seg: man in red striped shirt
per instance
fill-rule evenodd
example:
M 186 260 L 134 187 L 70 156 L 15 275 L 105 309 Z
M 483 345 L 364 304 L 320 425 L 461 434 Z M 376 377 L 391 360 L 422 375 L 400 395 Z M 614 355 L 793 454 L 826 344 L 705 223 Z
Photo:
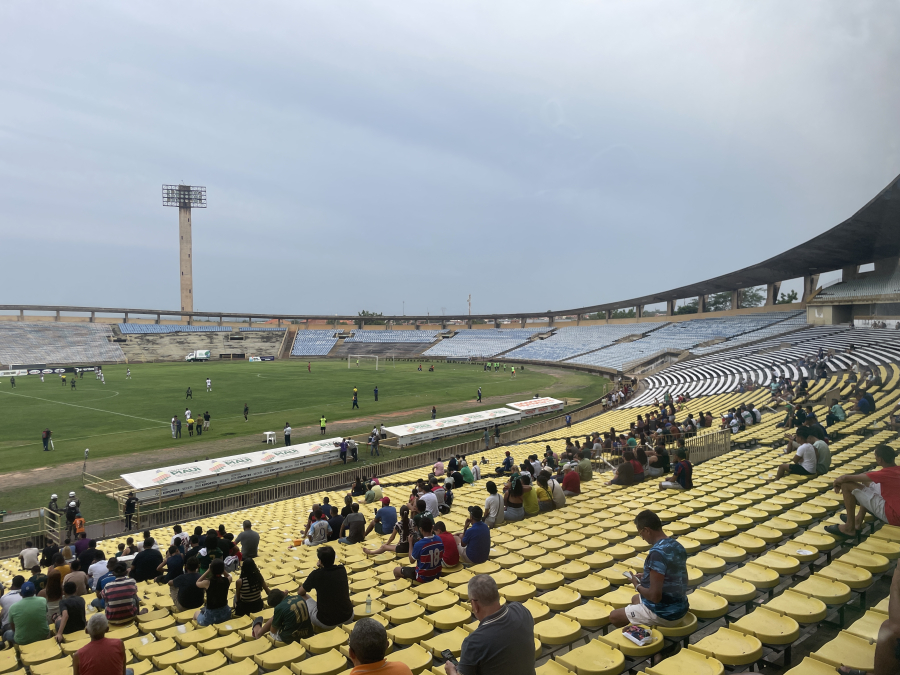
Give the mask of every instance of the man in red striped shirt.
M 419 528 L 423 536 L 420 540 L 415 543 L 409 554 L 410 563 L 415 563 L 415 567 L 395 567 L 394 574 L 396 579 L 404 578 L 409 579 L 417 583 L 425 583 L 440 577 L 444 547 L 440 537 L 434 534 L 434 521 L 426 516 L 419 521 Z

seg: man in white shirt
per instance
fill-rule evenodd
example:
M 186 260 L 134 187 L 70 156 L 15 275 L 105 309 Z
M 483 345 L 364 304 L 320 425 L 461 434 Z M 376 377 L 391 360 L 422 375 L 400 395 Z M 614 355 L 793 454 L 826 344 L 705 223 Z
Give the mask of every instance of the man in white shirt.
M 796 475 L 809 476 L 816 476 L 817 453 L 813 445 L 808 442 L 809 436 L 809 427 L 801 426 L 796 430 L 796 434 L 800 443 L 795 455 L 792 459 L 791 463 L 782 464 L 779 468 L 775 480 L 778 480 L 788 473 Z
M 540 461 L 538 459 L 537 455 L 532 455 L 530 459 L 530 463 L 534 470 L 534 476 L 537 476 L 541 472 L 543 468 Z
M 487 481 L 486 488 L 488 495 L 485 502 L 484 515 L 483 522 L 491 528 L 497 527 L 503 524 L 505 519 L 505 514 L 501 496 L 498 493 L 496 485 L 493 481 Z
M 211 380 L 212 379 L 208 378 L 206 380 L 206 386 L 208 394 L 210 391 L 211 393 Z
M 5 631 L 9 629 L 7 625 L 9 612 L 10 607 L 22 599 L 20 592 L 21 587 L 25 582 L 25 578 L 21 575 L 15 575 L 12 580 L 10 590 L 0 597 L 0 627 Z
M 473 461 L 472 471 L 474 480 L 480 480 L 481 476 L 481 473 L 479 465 L 477 461 Z
M 31 570 L 34 566 L 39 564 L 40 550 L 34 547 L 33 542 L 29 541 L 26 544 L 26 548 L 20 551 L 19 558 L 23 570 Z
M 439 506 L 437 496 L 432 492 L 426 492 L 421 496 L 421 500 L 425 502 L 427 509 L 430 513 L 435 514 L 435 518 L 439 512 Z
M 105 559 L 97 559 L 96 562 L 92 563 L 88 569 L 89 584 L 92 589 L 96 587 L 96 584 L 100 577 L 104 575 L 109 571 L 108 566 L 108 561 Z

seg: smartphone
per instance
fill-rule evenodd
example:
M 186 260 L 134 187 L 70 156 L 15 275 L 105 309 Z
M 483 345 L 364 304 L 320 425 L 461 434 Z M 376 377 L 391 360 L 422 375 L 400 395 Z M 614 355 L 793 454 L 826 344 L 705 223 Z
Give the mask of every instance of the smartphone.
M 447 649 L 442 651 L 441 655 L 445 660 L 445 662 L 449 662 L 455 665 L 459 665 L 455 659 L 451 650 Z

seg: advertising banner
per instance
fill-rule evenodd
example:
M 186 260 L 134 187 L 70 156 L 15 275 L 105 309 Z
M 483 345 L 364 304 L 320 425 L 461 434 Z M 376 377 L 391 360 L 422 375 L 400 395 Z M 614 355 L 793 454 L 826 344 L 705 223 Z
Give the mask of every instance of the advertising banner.
M 338 460 L 340 437 L 326 440 L 276 448 L 215 459 L 198 461 L 179 465 L 120 475 L 134 489 L 139 500 L 153 500 L 245 481 L 272 476 L 284 472 L 315 466 Z
M 449 417 L 390 427 L 386 427 L 385 431 L 391 436 L 396 437 L 400 446 L 404 446 L 480 430 L 498 425 L 508 424 L 518 421 L 522 418 L 523 413 L 505 408 L 470 413 Z
M 262 362 L 266 361 L 266 362 L 275 360 L 275 356 L 261 356 L 257 357 L 252 355 L 248 360 L 250 362 Z
M 564 407 L 564 402 L 553 398 L 546 397 L 542 397 L 524 401 L 507 404 L 507 407 L 520 412 L 526 416 L 538 415 L 554 411 L 561 411 Z
M 0 377 L 17 377 L 24 376 L 28 375 L 28 370 L 20 369 L 14 370 L 0 370 Z

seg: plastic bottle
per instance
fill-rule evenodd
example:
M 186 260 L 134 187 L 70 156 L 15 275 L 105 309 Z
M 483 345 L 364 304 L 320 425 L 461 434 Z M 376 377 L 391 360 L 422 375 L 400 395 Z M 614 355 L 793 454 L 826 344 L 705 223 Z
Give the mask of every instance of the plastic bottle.
M 369 616 L 372 612 L 372 599 L 370 594 L 368 594 L 366 599 L 365 612 Z

